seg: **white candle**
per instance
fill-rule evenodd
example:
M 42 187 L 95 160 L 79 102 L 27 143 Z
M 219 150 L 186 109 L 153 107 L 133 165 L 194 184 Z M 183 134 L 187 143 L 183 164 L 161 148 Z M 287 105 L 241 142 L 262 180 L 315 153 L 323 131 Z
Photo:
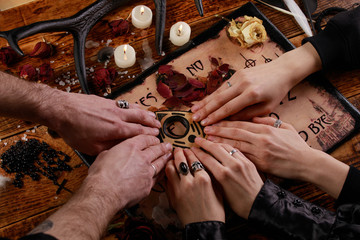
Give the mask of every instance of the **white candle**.
M 136 61 L 136 53 L 134 49 L 134 48 L 129 45 L 125 44 L 127 45 L 121 45 L 116 48 L 114 52 L 114 57 L 116 65 L 121 68 L 126 68 L 130 67 L 134 65 Z
M 134 26 L 137 28 L 143 29 L 148 27 L 151 25 L 152 21 L 152 17 L 153 15 L 151 10 L 149 7 L 142 5 L 141 5 L 134 7 L 131 14 L 132 22 L 133 26 Z
M 188 42 L 190 38 L 191 33 L 191 29 L 189 25 L 187 23 L 183 22 L 178 22 L 172 26 L 170 30 L 170 40 L 173 44 L 177 46 L 181 46 Z

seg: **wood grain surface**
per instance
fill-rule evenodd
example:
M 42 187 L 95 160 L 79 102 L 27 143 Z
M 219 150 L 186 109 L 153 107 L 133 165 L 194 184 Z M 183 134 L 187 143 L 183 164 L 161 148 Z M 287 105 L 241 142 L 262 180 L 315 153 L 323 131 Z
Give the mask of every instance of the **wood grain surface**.
M 19 189 L 8 183 L 5 189 L 0 189 L 0 237 L 6 237 L 14 239 L 25 234 L 61 206 L 71 197 L 71 193 L 63 190 L 59 194 L 55 194 L 58 188 L 51 181 L 44 178 L 37 182 L 25 178 L 23 189 Z M 156 61 L 160 60 L 163 56 L 157 56 L 155 49 L 155 22 L 146 30 L 140 30 L 131 26 L 130 33 L 117 37 L 112 36 L 110 29 L 107 25 L 109 21 L 120 18 L 126 18 L 134 6 L 141 4 L 147 5 L 154 11 L 154 3 L 150 0 L 133 1 L 128 5 L 112 12 L 97 23 L 90 33 L 87 39 L 101 43 L 98 48 L 86 49 L 86 61 L 87 67 L 99 68 L 104 66 L 96 61 L 96 53 L 108 42 L 109 46 L 115 47 L 121 44 L 128 43 L 134 47 L 137 53 L 137 62 L 134 67 L 127 69 L 128 73 L 117 79 L 115 89 L 120 87 L 123 83 L 133 80 L 133 76 L 141 73 L 141 67 L 138 62 L 144 58 L 143 46 L 144 40 L 148 41 L 153 53 L 152 58 Z M 55 70 L 55 78 L 62 80 L 64 75 L 76 79 L 73 55 L 73 42 L 72 37 L 68 32 L 39 34 L 27 38 L 20 41 L 20 46 L 26 55 L 20 62 L 10 67 L 0 65 L 0 70 L 18 76 L 20 66 L 27 64 L 38 66 L 48 61 Z M 219 20 L 214 14 L 227 15 L 248 1 L 237 0 L 204 0 L 204 17 L 200 17 L 192 0 L 181 1 L 167 0 L 167 18 L 164 40 L 164 51 L 166 55 L 177 48 L 168 40 L 170 26 L 179 21 L 185 21 L 191 26 L 192 30 L 191 38 L 197 35 Z M 8 30 L 35 22 L 71 16 L 95 1 L 89 0 L 39 0 L 4 11 L 0 11 L 0 31 Z M 78 166 L 82 162 L 71 148 L 60 139 L 54 139 L 49 136 L 46 127 L 19 120 L 0 117 L 0 155 L 25 134 L 30 138 L 34 138 L 47 142 L 50 146 L 71 156 L 70 166 Z M 327 75 L 330 81 L 356 108 L 360 109 L 360 70 L 343 73 L 335 72 Z M 299 46 L 304 36 L 302 31 L 291 17 L 277 12 L 267 7 L 254 3 L 295 46 Z M 334 200 L 311 184 L 293 181 L 282 181 L 282 185 L 297 195 L 307 200 L 329 209 L 334 209 Z M 360 135 L 356 134 L 330 154 L 337 159 L 360 169 Z M 243 222 L 229 227 L 230 239 L 269 239 L 256 229 Z M 56 47 L 57 53 L 49 59 L 41 60 L 27 56 L 32 50 L 35 44 L 44 38 Z M 87 174 L 87 168 L 83 165 L 68 173 L 62 173 L 61 179 L 67 178 L 66 187 L 75 192 Z M 317 12 L 332 6 L 337 6 L 348 8 L 359 1 L 351 0 L 343 1 L 339 0 L 331 1 L 319 0 Z M 61 86 L 53 80 L 45 83 L 66 91 L 67 86 L 71 88 L 71 92 L 80 92 L 80 84 Z M 0 38 L 0 47 L 7 46 L 6 40 Z M 116 67 L 113 60 L 108 66 Z M 0 175 L 6 175 L 4 171 L 0 168 Z M 108 234 L 105 239 L 115 238 Z M 8 176 L 14 179 L 14 174 Z M 91 72 L 88 77 L 91 81 Z

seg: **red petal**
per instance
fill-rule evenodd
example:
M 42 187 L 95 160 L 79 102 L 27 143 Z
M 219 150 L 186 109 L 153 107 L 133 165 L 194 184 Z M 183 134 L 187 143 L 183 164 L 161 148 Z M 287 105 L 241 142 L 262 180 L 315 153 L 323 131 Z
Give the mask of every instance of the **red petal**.
M 34 80 L 37 75 L 36 69 L 31 65 L 27 64 L 21 67 L 20 68 L 20 78 L 27 80 Z
M 45 63 L 43 64 L 39 67 L 39 79 L 42 83 L 43 82 L 50 80 L 54 77 L 54 71 L 50 66 L 50 64 Z
M 205 95 L 205 91 L 203 90 L 196 90 L 191 93 L 191 94 L 184 98 L 181 99 L 186 102 L 191 102 L 201 100 Z
M 180 98 L 186 97 L 187 96 L 191 94 L 194 90 L 194 89 L 189 83 L 187 86 L 180 91 L 174 91 L 174 96 Z
M 158 70 L 159 75 L 160 74 L 164 74 L 168 76 L 169 77 L 174 75 L 172 74 L 174 74 L 172 69 L 172 65 L 161 65 Z
M 213 92 L 219 87 L 222 82 L 222 78 L 219 74 L 217 70 L 213 70 L 213 71 L 209 73 L 208 81 L 207 86 L 206 92 L 207 94 L 211 94 Z
M 204 83 L 198 80 L 193 78 L 189 78 L 188 81 L 190 84 L 196 88 L 205 88 L 206 86 Z
M 219 69 L 222 73 L 223 74 L 228 72 L 229 70 L 229 64 L 222 64 L 219 68 Z
M 161 81 L 159 81 L 157 85 L 157 90 L 160 95 L 166 99 L 167 99 L 173 96 L 171 89 L 165 84 Z
M 129 30 L 129 23 L 128 21 L 123 19 L 118 19 L 120 20 L 115 20 L 108 23 L 110 24 L 108 24 L 111 29 L 113 34 L 116 36 L 120 36 L 128 32 Z
M 219 63 L 217 59 L 213 57 L 210 57 L 210 60 L 211 64 L 217 67 L 219 66 Z
M 169 87 L 175 91 L 177 91 L 183 89 L 188 83 L 185 75 L 177 72 L 174 72 L 174 75 L 170 78 L 168 79 L 169 85 Z
M 104 82 L 108 85 L 112 84 L 112 82 L 116 79 L 117 75 L 117 73 L 116 69 L 112 68 L 108 68 L 110 69 L 107 69 L 109 73 L 109 79 L 108 79 Z
M 35 46 L 33 50 L 30 54 L 29 56 L 31 57 L 46 58 L 47 58 L 53 55 L 54 53 L 54 49 L 52 45 L 45 42 L 38 42 Z

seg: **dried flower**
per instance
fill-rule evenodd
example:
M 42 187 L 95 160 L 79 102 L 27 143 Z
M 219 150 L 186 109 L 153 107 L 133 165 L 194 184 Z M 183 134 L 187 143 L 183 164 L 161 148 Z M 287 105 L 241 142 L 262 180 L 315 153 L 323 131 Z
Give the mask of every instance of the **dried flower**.
M 43 63 L 39 68 L 38 80 L 42 82 L 48 81 L 53 79 L 54 75 L 54 69 L 51 68 L 50 64 L 46 63 Z
M 120 36 L 124 34 L 129 32 L 129 22 L 127 20 L 123 19 L 118 19 L 120 20 L 116 20 L 109 22 L 109 26 L 111 29 L 114 36 Z
M 113 68 L 105 69 L 107 68 L 96 69 L 94 76 L 94 83 L 97 88 L 101 89 L 105 87 L 107 92 L 110 93 L 111 93 L 111 89 L 110 87 L 115 79 L 117 75 L 117 71 Z
M 43 58 L 47 58 L 54 55 L 55 51 L 55 47 L 52 45 L 48 43 L 44 42 L 38 42 L 35 46 L 32 52 L 31 52 L 29 56 L 32 57 Z
M 28 64 L 27 64 L 20 67 L 20 78 L 31 81 L 31 80 L 35 80 L 36 76 L 37 78 L 37 73 L 35 68 L 32 65 Z
M 259 19 L 255 17 L 244 16 L 244 17 L 243 21 L 237 21 L 233 20 L 231 21 L 227 31 L 230 37 L 235 39 L 239 43 L 241 47 L 244 47 L 249 48 L 255 44 L 264 42 L 267 38 L 267 34 L 265 28 L 262 24 L 262 20 Z
M 0 59 L 4 65 L 10 66 L 11 65 L 17 62 L 18 58 L 19 60 L 19 55 L 10 47 L 2 47 L 0 50 Z

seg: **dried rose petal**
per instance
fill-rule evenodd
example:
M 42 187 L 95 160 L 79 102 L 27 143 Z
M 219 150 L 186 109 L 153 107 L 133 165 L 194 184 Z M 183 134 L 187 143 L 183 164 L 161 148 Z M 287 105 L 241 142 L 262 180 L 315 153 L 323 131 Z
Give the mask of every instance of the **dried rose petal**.
M 110 90 L 109 88 L 115 79 L 117 75 L 117 71 L 113 68 L 105 69 L 107 68 L 100 68 L 102 69 L 97 69 L 94 74 L 94 84 L 100 89 L 106 87 L 108 92 Z
M 52 80 L 54 76 L 54 69 L 51 68 L 50 64 L 46 63 L 43 63 L 39 68 L 38 80 L 42 82 L 49 81 L 47 80 Z
M 45 42 L 38 42 L 35 46 L 33 50 L 30 54 L 29 56 L 32 57 L 43 58 L 47 58 L 55 54 L 55 49 L 52 45 Z
M 220 66 L 219 65 L 219 63 L 217 59 L 213 57 L 210 57 L 210 60 L 211 64 L 215 66 L 216 67 Z
M 159 75 L 160 74 L 164 74 L 168 76 L 169 77 L 173 76 L 174 72 L 173 73 L 172 66 L 170 65 L 161 65 L 158 70 Z
M 175 97 L 182 98 L 187 96 L 191 94 L 194 90 L 194 88 L 189 84 L 188 83 L 187 87 L 184 88 L 178 91 L 173 91 Z
M 221 64 L 223 65 L 219 66 L 219 68 L 218 68 L 222 74 L 224 74 L 228 72 L 229 70 L 229 64 Z
M 214 70 L 209 73 L 207 86 L 206 93 L 209 94 L 213 93 L 220 85 L 221 84 L 223 80 L 221 76 L 217 70 Z
M 189 102 L 198 101 L 202 99 L 205 95 L 205 90 L 194 90 L 191 94 L 186 97 L 185 97 L 181 99 L 185 102 Z
M 0 59 L 2 63 L 3 64 L 9 66 L 10 66 L 15 63 L 16 63 L 19 58 L 19 55 L 10 47 L 2 47 L 0 50 Z
M 27 80 L 35 80 L 36 76 L 37 78 L 37 73 L 35 68 L 31 65 L 27 64 L 25 65 L 20 67 L 20 78 Z
M 168 79 L 169 87 L 175 91 L 181 90 L 183 88 L 188 84 L 187 79 L 185 75 L 177 72 L 174 72 L 174 75 L 170 78 Z
M 111 29 L 114 36 L 120 36 L 124 34 L 129 32 L 129 22 L 127 20 L 123 19 L 118 19 L 120 20 L 115 20 L 108 23 L 110 24 L 108 24 Z
M 193 78 L 189 78 L 188 81 L 193 87 L 198 88 L 205 88 L 206 86 L 203 82 Z
M 168 98 L 163 104 L 165 106 L 170 109 L 177 107 L 181 107 L 184 102 L 178 98 L 177 98 L 173 96 L 173 97 Z
M 167 85 L 160 81 L 159 81 L 157 85 L 157 90 L 160 95 L 166 99 L 167 99 L 173 96 L 171 89 Z

